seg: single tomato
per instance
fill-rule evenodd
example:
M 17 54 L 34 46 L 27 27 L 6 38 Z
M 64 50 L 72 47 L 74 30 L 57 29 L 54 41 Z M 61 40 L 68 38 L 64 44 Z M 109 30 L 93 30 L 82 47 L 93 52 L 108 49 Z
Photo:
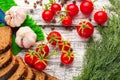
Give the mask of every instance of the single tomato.
M 24 57 L 24 60 L 28 65 L 33 67 L 34 63 L 34 59 L 36 59 L 36 57 L 33 52 L 27 52 Z
M 91 37 L 94 31 L 94 27 L 90 22 L 84 21 L 82 23 L 81 21 L 78 25 L 77 27 L 76 25 L 77 31 L 77 32 L 79 35 L 80 36 L 83 38 L 87 38 Z
M 50 22 L 53 18 L 53 12 L 50 10 L 44 10 L 42 13 L 42 17 L 45 22 Z
M 94 20 L 97 22 L 95 23 L 101 24 L 101 25 L 105 23 L 108 19 L 107 13 L 104 11 L 99 11 L 94 14 Z
M 91 1 L 87 0 L 83 1 L 82 1 L 80 5 L 80 9 L 83 14 L 86 15 L 90 15 L 92 12 L 94 8 L 93 3 Z
M 38 52 L 43 55 L 46 56 L 48 56 L 49 52 L 49 48 L 47 44 L 39 44 L 36 48 L 36 52 Z
M 47 66 L 47 60 L 43 58 L 36 58 L 38 59 L 34 60 L 34 68 L 40 71 L 44 70 Z
M 79 9 L 77 5 L 75 4 L 71 4 L 67 5 L 66 11 L 67 9 L 67 14 L 72 17 L 77 15 L 79 11 Z
M 54 3 L 51 5 L 51 9 L 55 15 L 58 11 L 61 11 L 61 7 L 60 4 L 56 3 Z
M 49 33 L 47 37 L 48 42 L 52 45 L 55 46 L 57 45 L 55 44 L 58 44 L 62 39 L 62 37 L 60 33 L 56 31 L 53 31 Z
M 61 62 L 66 65 L 68 65 L 72 64 L 74 60 L 74 56 L 73 52 L 63 52 L 61 55 Z
M 63 26 L 67 27 L 71 26 L 72 22 L 72 18 L 69 16 L 64 16 L 62 22 Z

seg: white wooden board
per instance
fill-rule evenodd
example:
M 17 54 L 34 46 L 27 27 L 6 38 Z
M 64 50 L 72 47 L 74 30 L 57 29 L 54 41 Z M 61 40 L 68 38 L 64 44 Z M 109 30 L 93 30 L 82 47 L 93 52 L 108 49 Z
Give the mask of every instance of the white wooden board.
M 87 45 L 87 40 L 80 38 L 77 33 L 75 29 L 71 31 L 67 30 L 62 26 L 58 26 L 60 27 L 55 27 L 55 30 L 61 33 L 62 35 L 65 39 L 70 41 L 74 52 L 76 53 L 75 55 L 75 59 L 72 65 L 70 66 L 68 66 L 60 67 L 60 58 L 59 60 L 60 55 L 51 57 L 50 60 L 50 61 L 47 67 L 44 71 L 56 77 L 60 80 L 72 80 L 73 76 L 76 76 L 81 73 L 83 63 L 83 59 L 85 51 L 86 43 Z M 27 9 L 28 14 L 30 14 L 36 22 L 40 25 L 46 25 L 46 23 L 42 20 L 41 15 L 41 11 L 42 11 L 40 6 L 37 7 L 34 11 L 35 12 L 31 14 L 29 11 L 29 9 L 33 9 L 33 3 L 37 0 L 27 0 L 31 3 L 28 5 L 24 3 L 24 0 L 15 0 L 18 5 L 26 9 Z M 99 38 L 100 40 L 100 36 L 97 30 L 95 30 L 93 35 L 94 39 L 98 40 Z M 51 31 L 51 27 L 50 26 L 46 26 L 45 29 L 42 30 L 46 33 L 49 33 Z M 19 55 L 23 57 L 24 57 L 25 51 L 24 49 L 23 51 L 18 54 Z M 104 1 L 106 0 L 102 1 L 104 0 L 98 0 L 99 3 L 101 3 L 101 1 L 105 3 L 105 4 L 107 3 L 109 4 L 108 0 Z M 83 17 L 83 18 L 86 16 L 80 16 L 78 17 Z M 48 0 L 42 0 L 46 2 Z M 36 45 L 40 43 L 38 42 L 37 42 Z M 59 24 L 61 23 L 57 24 L 55 25 L 61 25 Z M 75 24 L 78 23 L 77 21 Z M 79 5 L 78 2 L 77 4 Z M 76 0 L 78 1 L 80 0 Z M 34 50 L 34 47 L 33 48 Z

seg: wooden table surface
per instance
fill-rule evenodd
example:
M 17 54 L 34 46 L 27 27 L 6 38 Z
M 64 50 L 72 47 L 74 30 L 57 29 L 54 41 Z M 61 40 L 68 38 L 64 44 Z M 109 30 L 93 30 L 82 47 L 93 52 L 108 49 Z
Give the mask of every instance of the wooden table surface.
M 60 55 L 54 56 L 53 55 L 50 59 L 50 61 L 47 67 L 44 71 L 56 77 L 61 80 L 72 80 L 73 76 L 76 76 L 81 73 L 83 62 L 83 58 L 85 53 L 85 49 L 87 42 L 87 40 L 85 39 L 80 38 L 77 33 L 76 30 L 76 29 L 71 30 L 67 30 L 62 26 L 58 26 L 60 27 L 55 26 L 55 30 L 61 33 L 65 40 L 69 40 L 71 43 L 73 50 L 76 54 L 75 55 L 75 59 L 72 65 L 70 66 L 65 66 L 61 67 L 60 64 Z M 33 9 L 33 4 L 37 1 L 35 0 L 27 0 L 30 2 L 29 5 L 24 3 L 24 0 L 15 0 L 18 5 L 19 6 L 20 6 L 26 9 L 29 15 L 30 14 L 33 18 L 38 24 L 39 25 L 45 24 L 42 19 L 41 17 L 41 13 L 42 9 L 40 5 L 39 4 L 35 10 L 34 8 L 34 13 L 30 13 L 30 9 Z M 99 32 L 95 29 L 93 36 L 93 37 L 95 40 L 99 40 L 100 38 Z M 42 30 L 46 33 L 50 33 L 48 32 L 52 31 L 50 26 L 47 26 Z M 25 50 L 24 50 L 17 55 L 19 55 L 23 57 L 24 57 L 24 54 Z M 85 18 L 85 16 L 81 16 L 79 17 Z M 40 43 L 38 42 L 37 42 L 36 45 Z M 46 1 L 48 0 L 44 0 L 42 1 Z M 81 0 L 77 0 L 75 1 L 79 1 Z M 31 48 L 34 49 L 34 48 L 35 47 Z M 97 0 L 99 1 L 101 0 Z M 105 0 L 107 1 L 109 0 Z

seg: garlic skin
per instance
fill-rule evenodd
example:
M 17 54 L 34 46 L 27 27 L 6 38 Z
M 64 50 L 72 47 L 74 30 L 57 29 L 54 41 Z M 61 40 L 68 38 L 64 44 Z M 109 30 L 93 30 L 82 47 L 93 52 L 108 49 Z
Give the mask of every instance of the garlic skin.
M 31 29 L 27 26 L 25 27 L 23 27 L 19 28 L 19 29 L 16 33 L 16 37 L 15 41 L 18 45 L 19 47 L 24 48 L 29 48 L 35 44 L 37 36 L 36 35 L 32 30 L 33 29 Z
M 26 17 L 26 10 L 18 6 L 14 6 L 10 8 L 5 14 L 5 20 L 8 25 L 12 27 L 17 27 L 21 26 L 21 24 L 25 21 Z

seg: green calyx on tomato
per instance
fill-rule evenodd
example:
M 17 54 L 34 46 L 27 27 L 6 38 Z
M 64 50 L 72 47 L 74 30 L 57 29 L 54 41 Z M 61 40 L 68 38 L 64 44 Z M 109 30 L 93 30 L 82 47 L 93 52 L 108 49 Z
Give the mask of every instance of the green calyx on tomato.
M 50 9 L 50 7 L 54 2 L 55 4 L 55 0 L 49 0 L 49 3 L 45 4 L 44 3 L 43 9 L 46 10 Z
M 83 21 L 82 23 L 81 21 L 77 27 L 76 26 L 77 32 L 79 35 L 80 36 L 84 38 L 88 38 L 91 37 L 94 31 L 94 27 L 91 23 L 87 21 Z
M 61 42 L 62 38 L 62 37 L 60 33 L 56 31 L 53 31 L 49 33 L 47 37 L 48 42 L 52 45 L 55 46 L 59 43 L 60 40 Z
M 40 44 L 36 47 L 36 52 L 37 52 L 45 57 L 48 56 L 49 52 L 49 46 L 48 48 L 47 44 L 42 44 L 44 43 Z
M 68 27 L 70 27 L 72 23 L 72 18 L 69 16 L 62 16 L 61 19 L 63 26 Z
M 34 60 L 34 68 L 40 71 L 44 70 L 46 67 L 47 66 L 47 62 L 48 60 L 41 56 L 35 59 Z
M 35 54 L 37 54 L 33 51 L 29 50 L 30 51 L 26 53 L 24 57 L 25 62 L 30 66 L 33 66 L 34 62 L 33 62 L 36 57 Z
M 83 34 L 84 33 L 84 29 L 87 28 L 91 29 L 87 24 L 87 22 L 82 22 L 77 26 L 81 26 L 82 27 L 78 30 L 80 31 L 81 29 Z
M 61 55 L 61 61 L 63 64 L 68 65 L 72 64 L 72 63 L 74 59 L 74 53 L 70 51 L 64 51 Z
M 66 41 L 63 41 L 63 40 L 59 42 L 59 49 L 62 51 L 69 51 L 71 49 L 71 45 L 70 42 Z

